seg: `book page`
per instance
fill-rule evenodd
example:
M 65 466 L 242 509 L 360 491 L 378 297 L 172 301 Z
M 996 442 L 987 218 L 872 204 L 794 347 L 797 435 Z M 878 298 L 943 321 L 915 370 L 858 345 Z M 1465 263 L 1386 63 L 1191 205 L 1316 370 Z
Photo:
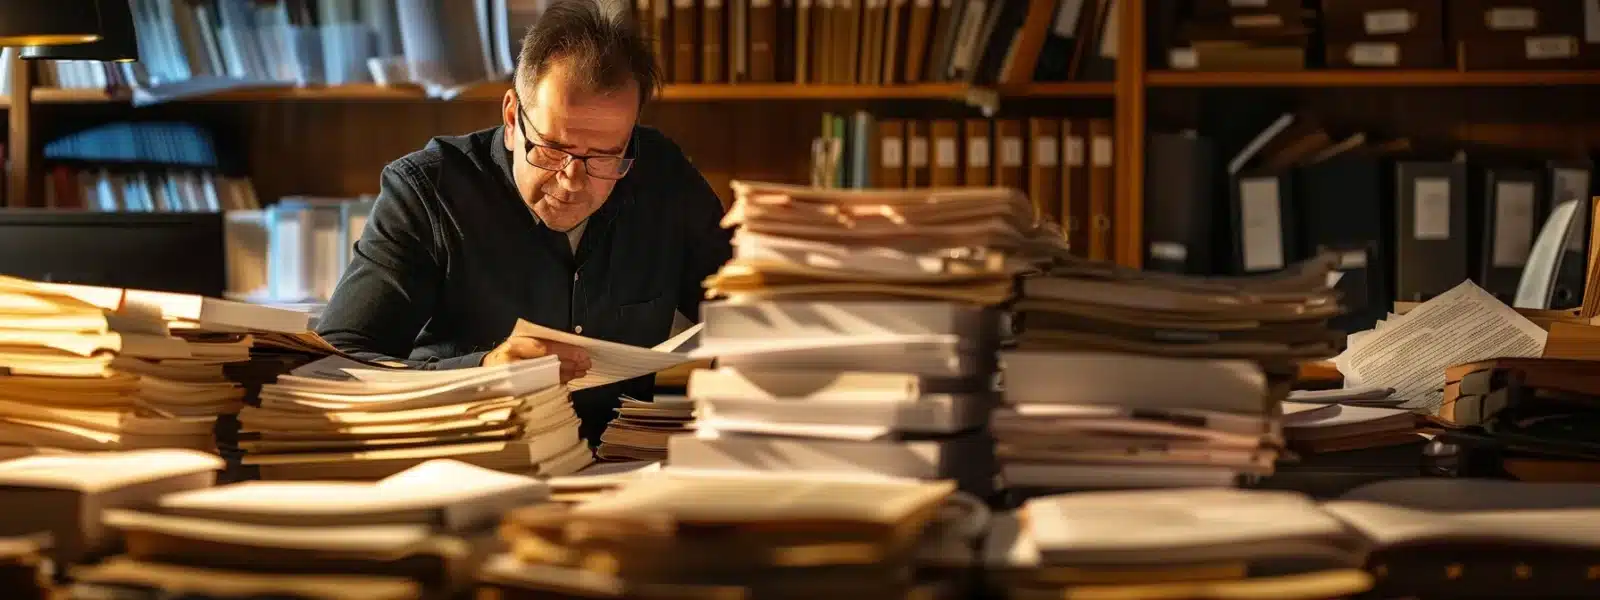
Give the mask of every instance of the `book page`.
M 548 340 L 583 347 L 589 354 L 592 365 L 585 376 L 567 382 L 568 388 L 574 391 L 598 386 L 658 372 L 697 360 L 686 353 L 666 351 L 639 347 L 581 336 L 539 325 L 519 319 L 511 335 Z M 698 333 L 698 328 L 693 328 L 667 342 L 682 342 Z
M 1436 414 L 1442 401 L 1446 367 L 1500 357 L 1536 357 L 1541 355 L 1548 333 L 1471 282 L 1467 281 L 1400 316 L 1391 318 L 1384 326 L 1354 340 L 1354 344 L 1335 360 L 1348 387 L 1373 386 L 1393 388 L 1402 408 Z

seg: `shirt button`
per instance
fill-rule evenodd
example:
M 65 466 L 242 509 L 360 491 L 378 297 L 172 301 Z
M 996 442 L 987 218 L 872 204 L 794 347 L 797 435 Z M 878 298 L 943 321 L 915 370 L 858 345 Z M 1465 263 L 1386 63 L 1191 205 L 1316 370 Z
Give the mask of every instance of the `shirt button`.
M 579 325 L 574 328 L 575 333 L 580 334 L 582 334 L 583 330 L 583 326 Z

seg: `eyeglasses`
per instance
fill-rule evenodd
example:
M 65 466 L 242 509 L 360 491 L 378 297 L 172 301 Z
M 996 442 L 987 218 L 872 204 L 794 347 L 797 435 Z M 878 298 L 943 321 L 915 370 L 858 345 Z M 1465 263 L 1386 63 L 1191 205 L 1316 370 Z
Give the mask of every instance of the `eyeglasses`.
M 523 131 L 525 151 L 525 161 L 531 166 L 541 169 L 553 171 L 562 171 L 574 160 L 580 161 L 588 175 L 599 179 L 614 180 L 622 178 L 630 169 L 636 159 L 623 156 L 601 155 L 577 155 L 558 148 L 536 143 L 529 135 L 529 131 L 534 131 L 527 122 L 523 113 L 523 107 L 518 98 L 517 103 L 517 116 L 519 125 Z M 634 137 L 631 135 L 624 153 L 632 152 Z

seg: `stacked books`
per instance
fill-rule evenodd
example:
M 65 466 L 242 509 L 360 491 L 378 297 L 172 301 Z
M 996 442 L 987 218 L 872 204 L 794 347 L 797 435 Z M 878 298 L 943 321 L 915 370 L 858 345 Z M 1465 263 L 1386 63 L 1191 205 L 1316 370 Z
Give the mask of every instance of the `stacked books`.
M 664 473 L 630 480 L 614 492 L 571 506 L 549 504 L 518 509 L 505 517 L 501 534 L 510 552 L 490 560 L 479 578 L 501 598 L 592 597 L 686 598 L 693 597 L 792 598 L 903 598 L 917 588 L 914 565 L 927 531 L 954 490 L 950 483 L 906 480 L 842 481 L 819 478 L 726 474 L 672 475 Z
M 261 388 L 258 405 L 240 411 L 238 443 L 244 465 L 256 465 L 262 479 L 380 479 L 434 458 L 452 458 L 482 467 L 531 475 L 561 475 L 577 471 L 592 461 L 592 453 L 578 435 L 578 419 L 569 402 L 567 388 L 559 382 L 559 359 L 551 356 L 504 365 L 437 371 L 378 368 L 333 356 L 303 366 Z
M 1372 577 L 1361 569 L 1365 556 L 1363 541 L 1307 497 L 1287 492 L 1228 490 L 1150 490 L 1133 492 L 1096 492 L 1031 498 L 1015 513 L 995 517 L 982 558 L 991 583 L 1010 598 L 1226 598 L 1320 599 L 1345 597 L 1371 589 Z
M 686 398 L 658 396 L 651 402 L 642 402 L 625 396 L 616 412 L 618 416 L 609 423 L 601 438 L 601 443 L 597 451 L 598 458 L 607 461 L 663 461 L 667 456 L 668 438 L 675 434 L 687 432 L 694 419 L 694 404 Z
M 455 598 L 468 590 L 478 567 L 493 551 L 500 514 L 517 507 L 542 502 L 549 496 L 547 487 L 536 479 L 484 469 L 451 460 L 429 461 L 377 482 L 251 482 L 163 495 L 147 506 L 106 511 L 103 523 L 122 534 L 126 552 L 101 564 L 74 572 L 78 585 L 99 592 L 93 597 L 125 597 L 132 589 L 157 590 L 170 597 L 270 597 Z M 337 595 L 308 592 L 336 583 L 350 586 Z
M 101 526 L 104 511 L 120 508 L 135 508 L 153 504 L 162 495 L 213 486 L 224 461 L 215 455 L 191 450 L 162 449 L 121 452 L 103 452 L 29 456 L 0 462 L 0 536 L 49 536 L 48 553 L 60 567 L 94 559 L 113 551 L 122 542 L 116 532 Z
M 1444 402 L 1438 413 L 1452 426 L 1443 433 L 1443 438 L 1482 458 L 1477 462 L 1492 464 L 1518 480 L 1533 481 L 1600 482 L 1600 444 L 1595 443 L 1595 424 L 1600 413 L 1595 404 L 1600 397 L 1600 378 L 1595 361 L 1573 359 L 1504 357 L 1452 366 L 1445 371 Z
M 1015 309 L 1021 330 L 1016 350 L 1003 353 L 1006 407 L 995 413 L 992 425 L 1005 486 L 1020 492 L 1074 489 L 1207 486 L 1233 486 L 1240 475 L 1269 475 L 1283 444 L 1278 414 L 1300 362 L 1333 356 L 1338 339 L 1325 322 L 1341 310 L 1329 285 L 1334 258 L 1330 253 L 1268 277 L 1207 280 L 1137 272 L 1110 265 L 1067 261 L 1046 275 L 1024 279 Z
M 737 228 L 734 258 L 707 281 L 708 295 L 723 299 L 702 306 L 703 331 L 696 356 L 717 357 L 719 369 L 692 372 L 687 395 L 697 403 L 696 435 L 671 438 L 668 468 L 806 471 L 957 480 L 963 490 L 982 496 L 993 486 L 992 441 L 983 433 L 993 402 L 995 355 L 1001 338 L 998 305 L 1009 298 L 1014 275 L 1028 267 L 1024 248 L 1038 228 L 1029 201 L 1017 191 L 997 188 L 886 190 L 834 190 L 734 181 L 736 200 L 723 225 Z

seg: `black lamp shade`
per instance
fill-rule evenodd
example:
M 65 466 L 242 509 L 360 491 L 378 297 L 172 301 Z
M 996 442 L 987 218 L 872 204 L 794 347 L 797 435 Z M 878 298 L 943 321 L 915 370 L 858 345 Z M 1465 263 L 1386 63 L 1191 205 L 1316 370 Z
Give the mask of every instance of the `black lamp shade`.
M 100 34 L 99 14 L 94 0 L 0 0 L 0 46 L 20 46 L 78 44 L 96 41 Z
M 137 39 L 131 11 L 130 0 L 93 0 L 92 4 L 97 5 L 99 18 L 97 31 L 100 39 L 89 43 L 60 45 L 33 45 L 22 48 L 21 57 L 26 59 L 86 60 L 107 61 L 132 61 L 138 59 Z

